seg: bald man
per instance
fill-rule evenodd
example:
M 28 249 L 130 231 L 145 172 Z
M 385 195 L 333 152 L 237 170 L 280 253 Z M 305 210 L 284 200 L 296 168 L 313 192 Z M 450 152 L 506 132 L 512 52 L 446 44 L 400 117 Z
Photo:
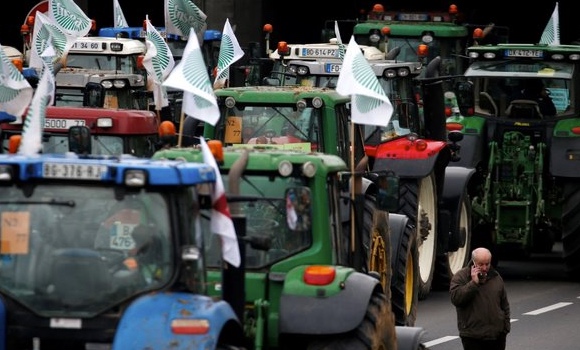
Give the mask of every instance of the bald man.
M 510 330 L 510 309 L 503 279 L 500 275 L 491 265 L 492 254 L 487 248 L 477 248 L 472 251 L 472 259 L 468 266 L 458 271 L 452 278 L 450 285 L 451 302 L 456 308 L 458 329 L 464 350 L 504 350 L 506 346 L 506 337 Z

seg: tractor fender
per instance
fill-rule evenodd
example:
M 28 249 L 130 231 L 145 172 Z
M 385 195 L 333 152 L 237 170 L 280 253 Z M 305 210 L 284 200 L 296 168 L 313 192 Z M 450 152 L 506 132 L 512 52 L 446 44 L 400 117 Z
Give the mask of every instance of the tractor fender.
M 424 349 L 421 344 L 421 340 L 426 333 L 424 329 L 420 327 L 396 326 L 396 331 L 398 350 L 415 350 Z
M 439 225 L 439 232 L 449 232 L 447 236 L 441 235 L 441 238 L 448 238 L 443 243 L 445 247 L 443 251 L 447 251 L 447 244 L 452 237 L 455 238 L 451 241 L 459 242 L 459 231 L 461 210 L 461 206 L 464 196 L 468 196 L 467 187 L 472 176 L 476 172 L 474 168 L 469 168 L 453 166 L 448 166 L 445 170 L 444 184 L 439 209 L 440 216 Z
M 404 235 L 409 218 L 403 214 L 389 213 L 389 227 L 391 238 L 391 242 L 402 242 L 400 237 Z M 400 256 L 397 251 L 404 248 L 400 246 L 391 245 L 391 256 L 394 257 Z M 391 268 L 394 268 L 397 263 L 394 258 L 391 261 Z
M 449 153 L 447 152 L 440 152 L 435 155 L 425 158 L 376 158 L 374 164 L 373 170 L 375 171 L 388 169 L 396 174 L 400 178 L 417 178 L 417 179 L 426 177 L 433 172 L 436 167 L 442 162 L 448 163 L 448 157 L 442 156 L 442 153 Z
M 363 320 L 373 292 L 376 288 L 380 288 L 379 280 L 363 273 L 353 272 L 344 280 L 340 292 L 330 296 L 324 294 L 324 286 L 318 286 L 316 294 L 282 294 L 280 301 L 279 328 L 281 333 L 288 334 L 314 334 L 318 335 L 342 333 L 356 329 Z
M 113 342 L 112 350 L 131 349 L 212 349 L 216 348 L 221 334 L 225 334 L 231 345 L 241 345 L 243 334 L 242 327 L 233 310 L 226 301 L 214 301 L 211 297 L 187 293 L 157 293 L 143 296 L 135 300 L 127 309 L 121 317 Z M 207 331 L 199 334 L 177 334 L 172 331 L 172 321 L 180 319 L 191 319 L 208 320 L 210 326 Z

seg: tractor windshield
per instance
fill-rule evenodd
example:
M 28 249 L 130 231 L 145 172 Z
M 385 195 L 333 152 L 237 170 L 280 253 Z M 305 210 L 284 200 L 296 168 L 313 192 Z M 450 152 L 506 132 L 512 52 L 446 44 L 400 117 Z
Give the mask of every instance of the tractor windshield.
M 223 109 L 221 114 L 225 113 L 225 127 L 222 135 L 216 135 L 218 139 L 224 140 L 226 145 L 263 144 L 273 147 L 306 151 L 317 151 L 319 139 L 319 130 L 320 110 L 308 106 L 299 112 L 294 105 L 284 106 L 280 105 L 270 106 L 246 106 L 242 109 L 234 108 Z
M 173 275 L 169 209 L 165 194 L 154 192 L 122 193 L 109 186 L 82 186 L 59 183 L 33 186 L 0 188 L 1 243 L 0 252 L 0 290 L 5 299 L 10 299 L 46 317 L 92 317 L 118 305 L 123 301 L 138 294 L 160 288 L 168 282 Z M 63 173 L 67 170 L 55 168 L 49 171 Z
M 270 173 L 258 175 L 245 175 L 241 177 L 239 185 L 239 194 L 231 194 L 238 190 L 229 187 L 229 175 L 223 175 L 228 204 L 232 215 L 242 215 L 246 217 L 246 246 L 245 269 L 257 269 L 265 267 L 302 251 L 310 246 L 312 238 L 311 225 L 310 190 L 302 185 L 302 180 L 298 178 L 276 176 Z M 211 267 L 221 267 L 221 248 L 219 238 L 215 235 L 205 239 L 207 265 Z M 208 227 L 204 232 L 211 232 Z

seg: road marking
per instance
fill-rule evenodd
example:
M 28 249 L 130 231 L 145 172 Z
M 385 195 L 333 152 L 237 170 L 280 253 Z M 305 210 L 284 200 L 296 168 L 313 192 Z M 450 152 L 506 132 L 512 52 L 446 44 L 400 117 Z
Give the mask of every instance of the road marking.
M 432 346 L 447 342 L 453 340 L 457 339 L 460 337 L 458 336 L 445 336 L 422 344 L 428 348 Z
M 515 319 L 511 318 L 510 320 L 510 324 L 511 323 L 519 321 L 519 319 Z
M 546 307 L 531 311 L 523 314 L 524 315 L 538 315 L 547 312 L 555 310 L 569 305 L 574 304 L 571 302 L 561 302 Z

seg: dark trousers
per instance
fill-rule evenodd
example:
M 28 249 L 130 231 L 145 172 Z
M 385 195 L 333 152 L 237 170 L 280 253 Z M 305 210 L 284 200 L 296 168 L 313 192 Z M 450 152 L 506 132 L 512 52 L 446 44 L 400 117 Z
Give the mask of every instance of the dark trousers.
M 461 337 L 462 344 L 464 350 L 505 350 L 506 346 L 506 335 L 504 335 L 499 338 L 494 340 L 485 340 L 474 338 L 465 337 Z

